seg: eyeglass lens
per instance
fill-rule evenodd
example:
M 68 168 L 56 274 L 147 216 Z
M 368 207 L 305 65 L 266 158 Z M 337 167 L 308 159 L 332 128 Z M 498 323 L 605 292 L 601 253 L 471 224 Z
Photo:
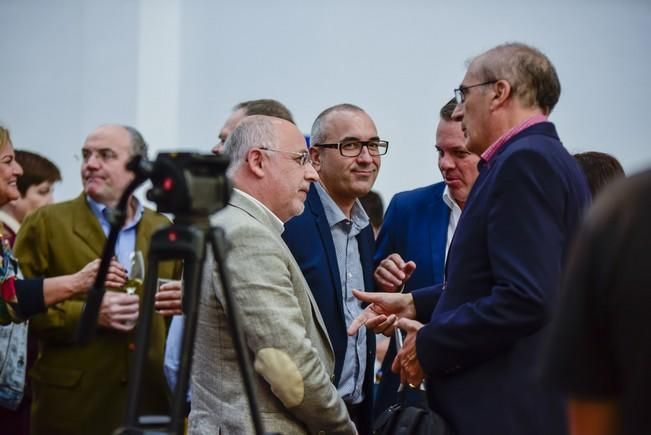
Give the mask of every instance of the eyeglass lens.
M 340 148 L 341 152 L 343 156 L 351 157 L 355 157 L 362 153 L 362 147 L 366 146 L 369 154 L 373 156 L 377 156 L 385 154 L 387 147 L 387 143 L 383 141 L 370 141 L 366 142 L 356 141 L 351 142 L 347 142 L 341 143 Z

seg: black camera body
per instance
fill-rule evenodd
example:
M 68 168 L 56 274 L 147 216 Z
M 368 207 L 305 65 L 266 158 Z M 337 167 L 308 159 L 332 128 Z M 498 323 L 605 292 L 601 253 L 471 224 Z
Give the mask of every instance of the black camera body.
M 164 152 L 158 154 L 156 160 L 150 161 L 138 157 L 132 158 L 127 167 L 135 174 L 137 179 L 150 179 L 153 186 L 147 193 L 147 198 L 156 204 L 158 212 L 174 214 L 177 218 L 206 217 L 224 208 L 230 196 L 232 188 L 230 182 L 226 176 L 226 172 L 229 162 L 229 158 L 222 155 L 210 155 L 188 152 Z

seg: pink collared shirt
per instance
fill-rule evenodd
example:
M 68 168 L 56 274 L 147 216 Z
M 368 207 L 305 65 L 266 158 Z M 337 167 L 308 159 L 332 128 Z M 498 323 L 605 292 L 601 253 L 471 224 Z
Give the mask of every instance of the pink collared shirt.
M 518 125 L 513 127 L 501 136 L 481 154 L 481 159 L 487 162 L 489 162 L 492 158 L 506 142 L 519 133 L 533 125 L 545 122 L 549 119 L 546 115 L 539 114 L 531 117 Z

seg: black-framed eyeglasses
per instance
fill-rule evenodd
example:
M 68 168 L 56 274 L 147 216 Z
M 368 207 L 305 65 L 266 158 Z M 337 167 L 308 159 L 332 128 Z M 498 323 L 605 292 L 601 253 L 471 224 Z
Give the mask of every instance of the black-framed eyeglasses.
M 367 147 L 368 153 L 372 156 L 378 156 L 385 155 L 388 151 L 389 142 L 384 140 L 380 140 L 360 141 L 353 140 L 349 141 L 345 141 L 337 143 L 327 144 L 314 144 L 311 146 L 327 148 L 334 148 L 338 149 L 341 155 L 345 157 L 356 157 L 361 154 L 363 147 Z
M 492 84 L 496 83 L 500 80 L 498 79 L 492 80 L 477 84 L 468 86 L 461 86 L 458 88 L 454 89 L 454 94 L 457 104 L 461 104 L 465 102 L 465 92 L 470 89 L 473 88 Z
M 293 160 L 295 160 L 300 166 L 304 166 L 308 163 L 312 163 L 310 158 L 309 151 L 305 150 L 300 152 L 296 151 L 286 151 L 270 148 L 264 147 L 260 147 L 261 150 L 276 152 L 288 155 L 293 156 Z

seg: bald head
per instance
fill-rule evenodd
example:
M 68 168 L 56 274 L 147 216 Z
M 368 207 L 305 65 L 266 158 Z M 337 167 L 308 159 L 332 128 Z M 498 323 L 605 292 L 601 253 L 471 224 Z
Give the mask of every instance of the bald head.
M 478 81 L 483 82 L 506 80 L 510 84 L 512 96 L 520 100 L 521 105 L 526 108 L 537 107 L 547 114 L 551 113 L 559 99 L 561 90 L 560 82 L 554 66 L 546 56 L 537 49 L 521 43 L 508 43 L 496 47 L 480 55 L 471 61 L 470 65 L 474 68 Z
M 231 162 L 229 170 L 230 173 L 236 170 L 243 162 L 246 158 L 247 153 L 253 148 L 273 148 L 276 140 L 275 126 L 288 122 L 271 117 L 260 115 L 254 115 L 242 119 L 236 127 L 228 137 L 224 144 L 223 153 L 229 156 Z
M 341 112 L 347 112 L 368 117 L 363 109 L 355 105 L 347 103 L 335 105 L 322 111 L 315 120 L 312 126 L 310 139 L 312 144 L 318 143 L 322 143 L 328 140 L 328 136 L 333 126 L 331 122 L 330 122 L 333 115 Z
M 81 173 L 84 192 L 94 200 L 108 206 L 115 207 L 120 197 L 133 178 L 133 174 L 126 169 L 126 164 L 134 154 L 145 155 L 147 148 L 146 143 L 138 131 L 131 127 L 112 124 L 107 124 L 96 128 L 86 139 L 82 148 L 82 162 Z
M 478 56 L 471 61 L 455 96 L 459 99 L 460 104 L 455 107 L 452 117 L 455 121 L 460 121 L 466 137 L 466 148 L 479 156 L 501 136 L 512 128 L 535 116 L 545 117 L 553 110 L 560 96 L 560 83 L 554 67 L 546 56 L 536 49 L 520 43 L 508 43 L 496 47 Z
M 316 172 L 307 158 L 308 153 L 303 136 L 294 124 L 282 119 L 260 115 L 245 117 L 227 139 L 223 150 L 231 159 L 231 166 L 228 172 L 232 177 L 234 186 L 252 196 L 262 203 L 280 219 L 285 222 L 292 217 L 302 213 L 310 183 L 318 179 Z
M 124 137 L 125 133 L 129 146 L 129 152 L 131 156 L 139 155 L 146 158 L 148 154 L 148 145 L 141 133 L 133 127 L 127 125 L 117 124 L 104 124 L 93 130 L 88 136 L 87 140 L 92 136 L 96 135 L 109 134 Z

